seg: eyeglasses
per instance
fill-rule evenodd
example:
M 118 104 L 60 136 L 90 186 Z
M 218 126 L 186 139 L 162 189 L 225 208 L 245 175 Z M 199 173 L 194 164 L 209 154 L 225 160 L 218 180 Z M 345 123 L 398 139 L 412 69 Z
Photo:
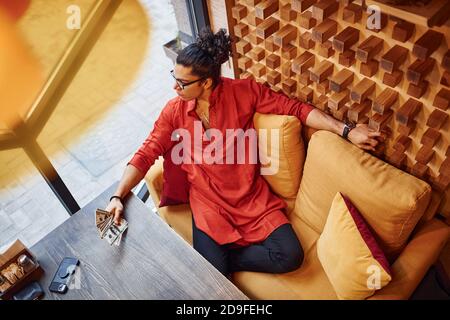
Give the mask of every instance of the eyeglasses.
M 201 78 L 187 83 L 183 82 L 175 77 L 174 70 L 171 70 L 170 73 L 180 88 L 183 90 L 185 89 L 185 87 L 197 82 L 198 82 L 205 79 L 203 78 Z

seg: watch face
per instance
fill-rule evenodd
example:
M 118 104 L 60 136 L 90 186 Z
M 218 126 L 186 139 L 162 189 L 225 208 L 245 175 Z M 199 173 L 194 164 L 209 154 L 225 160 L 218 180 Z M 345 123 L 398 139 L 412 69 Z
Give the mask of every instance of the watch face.
M 350 128 L 354 128 L 356 126 L 353 122 L 349 121 L 347 121 L 346 120 L 345 125 Z

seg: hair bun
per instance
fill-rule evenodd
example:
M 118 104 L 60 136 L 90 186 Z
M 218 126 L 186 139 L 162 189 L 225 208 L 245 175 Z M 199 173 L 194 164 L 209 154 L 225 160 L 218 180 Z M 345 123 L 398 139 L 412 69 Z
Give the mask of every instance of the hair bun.
M 232 54 L 232 50 L 231 46 L 232 40 L 230 36 L 226 34 L 226 29 L 221 29 L 215 34 L 208 28 L 204 28 L 200 33 L 197 39 L 196 44 L 206 53 L 213 59 L 215 64 L 220 65 L 227 61 Z

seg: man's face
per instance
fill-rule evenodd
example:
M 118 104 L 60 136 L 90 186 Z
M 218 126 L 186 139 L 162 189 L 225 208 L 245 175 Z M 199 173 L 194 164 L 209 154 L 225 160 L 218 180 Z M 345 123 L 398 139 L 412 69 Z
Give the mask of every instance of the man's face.
M 177 64 L 176 64 L 173 71 L 173 75 L 176 79 L 173 87 L 182 100 L 188 101 L 197 98 L 202 95 L 203 91 L 205 88 L 205 84 L 206 80 L 195 81 L 202 78 L 192 74 L 191 73 L 192 68 Z M 182 84 L 188 84 L 183 88 Z M 190 83 L 194 81 L 197 82 Z

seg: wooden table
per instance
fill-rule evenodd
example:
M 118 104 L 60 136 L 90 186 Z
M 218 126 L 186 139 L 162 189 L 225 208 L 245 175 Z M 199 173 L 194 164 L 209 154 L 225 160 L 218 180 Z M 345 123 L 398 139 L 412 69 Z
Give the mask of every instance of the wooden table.
M 32 247 L 31 250 L 36 256 L 45 273 L 39 282 L 45 291 L 45 299 L 212 299 L 248 299 L 243 293 L 179 236 L 163 221 L 147 207 L 133 194 L 127 197 L 125 207 L 125 217 L 130 224 L 124 236 L 120 247 L 110 246 L 106 240 L 100 239 L 95 223 L 95 208 L 105 208 L 117 185 L 115 184 Z M 50 292 L 48 288 L 60 262 L 65 257 L 74 257 L 80 260 L 80 265 L 77 269 L 78 280 L 72 283 L 80 289 L 72 288 L 65 294 L 57 294 Z

